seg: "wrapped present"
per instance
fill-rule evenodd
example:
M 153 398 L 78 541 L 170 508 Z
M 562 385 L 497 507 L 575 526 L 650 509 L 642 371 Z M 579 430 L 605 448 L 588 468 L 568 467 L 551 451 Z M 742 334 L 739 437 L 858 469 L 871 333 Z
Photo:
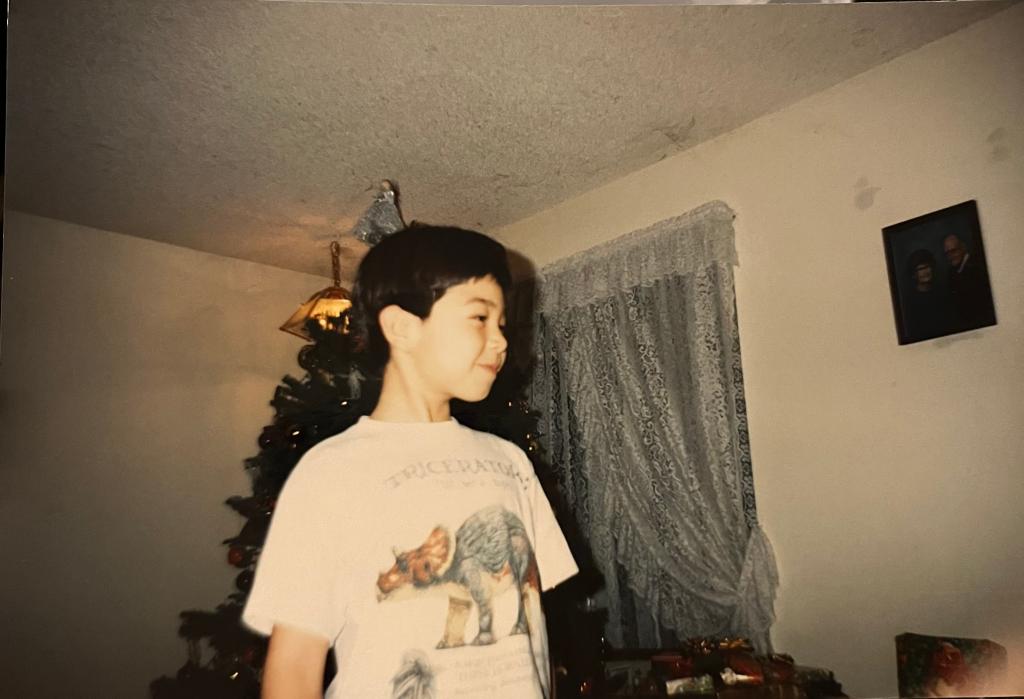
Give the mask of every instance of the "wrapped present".
M 845 697 L 841 684 L 837 682 L 832 671 L 824 668 L 794 665 L 794 683 L 801 688 L 809 699 L 820 699 L 840 697 Z
M 698 677 L 686 677 L 668 680 L 666 683 L 666 694 L 670 696 L 686 694 L 694 694 L 715 695 L 715 686 L 713 678 L 709 675 L 703 675 Z
M 733 673 L 745 676 L 743 670 L 751 668 L 747 658 L 753 659 L 753 647 L 747 639 L 741 638 L 715 638 L 701 637 L 688 639 L 684 644 L 682 650 L 683 654 L 693 659 L 694 668 L 691 674 L 697 676 L 707 674 L 721 679 L 721 675 L 729 666 L 729 662 L 736 662 L 742 666 L 739 670 L 732 668 Z
M 929 697 L 983 695 L 998 687 L 1004 678 L 1007 666 L 1007 656 L 1005 648 L 987 639 L 941 637 L 906 633 L 896 636 L 898 689 L 900 696 Z
M 739 649 L 731 649 L 723 652 L 725 667 L 720 674 L 724 683 L 730 686 L 736 685 L 747 686 L 759 686 L 765 684 L 765 676 L 762 664 L 750 651 Z
M 652 672 L 661 679 L 668 680 L 693 677 L 698 674 L 695 669 L 696 665 L 693 657 L 677 652 L 660 653 L 651 657 Z
M 762 658 L 762 664 L 766 684 L 788 684 L 795 683 L 796 679 L 796 673 L 794 660 L 790 655 L 775 653 Z
M 783 654 L 757 655 L 746 638 L 694 638 L 687 641 L 678 649 L 628 649 L 607 651 L 603 663 L 603 683 L 596 693 L 572 695 L 579 696 L 630 697 L 704 695 L 718 699 L 832 699 L 845 696 L 830 670 L 797 666 L 791 656 Z
M 726 637 L 720 638 L 698 637 L 688 639 L 684 645 L 684 649 L 692 655 L 710 655 L 724 651 L 739 650 L 753 652 L 753 646 L 749 640 L 741 637 Z

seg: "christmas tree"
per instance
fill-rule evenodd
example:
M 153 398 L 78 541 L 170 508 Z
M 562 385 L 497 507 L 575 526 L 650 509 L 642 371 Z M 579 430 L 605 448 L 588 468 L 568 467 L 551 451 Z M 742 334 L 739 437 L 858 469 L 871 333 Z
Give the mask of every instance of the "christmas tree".
M 274 419 L 260 433 L 258 454 L 246 460 L 245 467 L 251 479 L 252 491 L 248 496 L 232 496 L 225 503 L 246 519 L 238 534 L 225 540 L 228 563 L 239 570 L 234 579 L 235 590 L 213 611 L 191 610 L 183 612 L 179 633 L 188 643 L 188 659 L 174 677 L 161 677 L 150 684 L 152 699 L 254 699 L 259 696 L 260 678 L 267 647 L 266 639 L 247 630 L 239 620 L 254 577 L 255 566 L 272 517 L 277 494 L 301 456 L 315 444 L 350 427 L 362 415 L 371 412 L 379 396 L 380 383 L 361 372 L 353 337 L 346 332 L 348 310 L 325 328 L 312 319 L 306 326 L 312 341 L 300 350 L 297 363 L 306 372 L 302 380 L 286 375 L 273 396 Z M 532 457 L 538 454 L 535 417 L 522 397 L 524 375 L 511 365 L 503 370 L 486 401 L 472 404 L 453 402 L 451 411 L 459 422 L 472 428 L 496 434 L 516 443 Z M 335 672 L 329 661 L 324 686 Z
M 274 420 L 258 435 L 259 453 L 244 462 L 253 488 L 248 496 L 232 496 L 225 502 L 246 520 L 237 535 L 225 540 L 228 564 L 240 569 L 234 579 L 235 590 L 213 611 L 192 610 L 183 612 L 179 633 L 188 643 L 188 658 L 175 677 L 162 677 L 150 684 L 153 699 L 259 697 L 259 677 L 267 649 L 266 639 L 243 628 L 239 618 L 254 577 L 255 565 L 271 519 L 277 494 L 301 456 L 320 440 L 345 430 L 370 408 L 376 398 L 374 382 L 363 378 L 355 362 L 351 336 L 330 326 L 324 328 L 311 319 L 306 327 L 313 340 L 299 351 L 298 364 L 307 373 L 301 380 L 287 374 L 275 391 L 271 404 L 274 409 Z M 343 314 L 336 323 L 343 328 L 348 319 Z

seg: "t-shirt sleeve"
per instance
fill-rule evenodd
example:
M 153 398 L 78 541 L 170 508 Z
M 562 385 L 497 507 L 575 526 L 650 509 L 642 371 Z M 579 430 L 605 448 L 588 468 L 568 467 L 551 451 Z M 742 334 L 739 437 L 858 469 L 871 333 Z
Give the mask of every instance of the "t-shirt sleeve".
M 332 511 L 319 474 L 322 466 L 311 453 L 296 466 L 280 493 L 256 570 L 254 583 L 242 615 L 242 621 L 256 632 L 269 636 L 275 624 L 283 624 L 324 637 L 333 643 L 344 621 L 336 601 L 339 549 L 330 533 L 329 518 Z
M 578 568 L 569 548 L 561 528 L 556 519 L 546 495 L 543 490 L 528 458 L 522 450 L 515 447 L 521 466 L 530 478 L 527 495 L 530 504 L 533 530 L 535 555 L 537 560 L 543 590 L 549 590 L 577 573 Z

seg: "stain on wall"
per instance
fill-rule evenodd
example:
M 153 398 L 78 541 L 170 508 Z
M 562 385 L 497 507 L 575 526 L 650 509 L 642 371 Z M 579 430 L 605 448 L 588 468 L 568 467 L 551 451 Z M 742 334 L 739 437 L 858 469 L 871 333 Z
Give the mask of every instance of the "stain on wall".
M 1006 131 L 1003 127 L 998 127 L 991 132 L 986 139 L 986 141 L 990 149 L 989 157 L 994 162 L 1000 162 L 1010 159 L 1011 152 L 1009 147 L 1006 142 Z
M 882 188 L 872 186 L 866 177 L 861 177 L 854 185 L 855 194 L 854 197 L 854 206 L 860 210 L 867 210 L 874 205 L 875 194 Z

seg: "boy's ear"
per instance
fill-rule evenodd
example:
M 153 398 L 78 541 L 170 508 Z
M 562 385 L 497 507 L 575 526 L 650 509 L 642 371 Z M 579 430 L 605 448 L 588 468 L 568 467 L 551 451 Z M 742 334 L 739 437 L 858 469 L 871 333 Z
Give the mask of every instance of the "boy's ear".
M 379 315 L 379 323 L 382 333 L 390 346 L 399 349 L 410 349 L 417 341 L 422 320 L 414 314 L 407 311 L 396 304 L 392 304 L 382 309 Z

